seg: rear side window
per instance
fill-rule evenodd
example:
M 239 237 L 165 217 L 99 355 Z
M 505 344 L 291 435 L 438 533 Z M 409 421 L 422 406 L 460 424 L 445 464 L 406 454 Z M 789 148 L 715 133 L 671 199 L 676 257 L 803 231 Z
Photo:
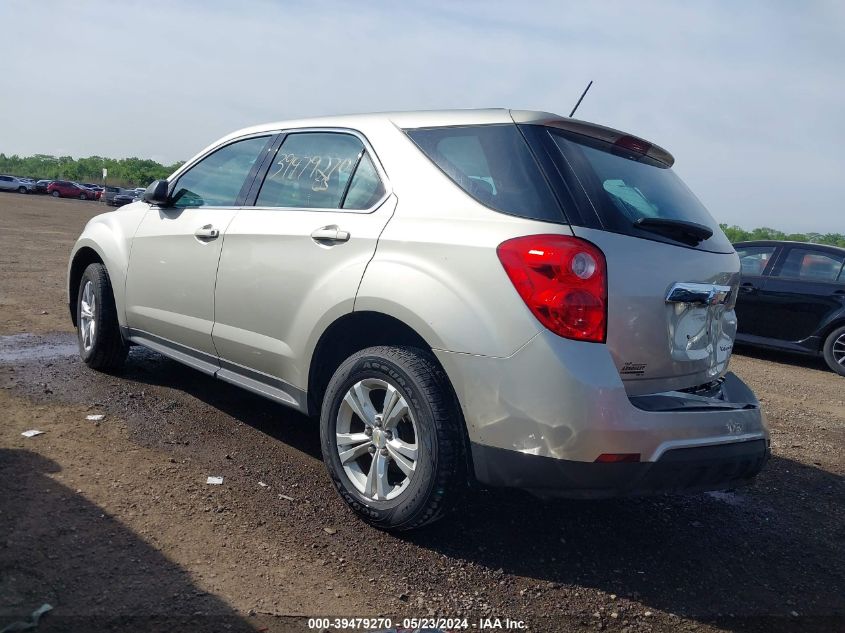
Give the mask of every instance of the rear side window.
M 713 236 L 699 243 L 698 248 L 723 252 L 732 252 L 733 248 L 708 211 L 671 168 L 651 158 L 600 140 L 559 129 L 546 128 L 558 152 L 555 160 L 562 172 L 571 170 L 580 186 L 584 188 L 604 229 L 651 239 L 659 239 L 654 232 L 644 230 L 636 225 L 637 221 L 662 220 L 687 222 L 705 226 L 713 231 Z
M 791 248 L 777 274 L 778 277 L 795 278 L 811 281 L 818 281 L 833 282 L 838 280 L 842 273 L 845 256 L 838 256 L 808 249 Z
M 288 135 L 279 150 L 265 178 L 255 204 L 260 207 L 282 207 L 308 209 L 339 209 L 352 188 L 353 175 L 365 151 L 362 141 L 351 134 L 324 132 L 305 132 Z M 359 183 L 355 190 L 356 199 L 350 201 L 350 205 L 367 203 L 371 197 L 365 195 Z M 358 206 L 347 206 L 343 208 L 365 208 Z
M 741 247 L 736 249 L 740 259 L 741 271 L 742 275 L 761 276 L 771 260 L 776 250 L 776 246 L 760 246 L 758 247 Z
M 481 203 L 498 211 L 527 218 L 558 222 L 563 222 L 564 218 L 559 205 L 516 124 L 426 128 L 406 130 L 407 134 L 429 159 L 467 193 Z

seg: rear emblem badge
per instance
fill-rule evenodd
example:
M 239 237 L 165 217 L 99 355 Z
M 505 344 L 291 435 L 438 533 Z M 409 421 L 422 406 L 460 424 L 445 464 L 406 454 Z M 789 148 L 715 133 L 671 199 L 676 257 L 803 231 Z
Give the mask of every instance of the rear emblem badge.
M 644 375 L 647 364 L 645 363 L 641 363 L 625 362 L 625 363 L 620 371 L 620 374 L 629 375 L 640 376 Z

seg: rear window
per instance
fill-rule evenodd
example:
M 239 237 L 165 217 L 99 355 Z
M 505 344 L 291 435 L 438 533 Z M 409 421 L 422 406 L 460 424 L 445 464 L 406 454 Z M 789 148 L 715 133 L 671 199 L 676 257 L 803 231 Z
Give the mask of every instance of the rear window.
M 713 230 L 713 236 L 701 242 L 697 248 L 727 252 L 734 250 L 705 207 L 670 168 L 656 160 L 590 137 L 556 129 L 547 128 L 558 154 L 554 158 L 562 172 L 570 170 L 584 189 L 598 215 L 601 228 L 651 239 L 662 239 L 659 235 L 635 226 L 636 221 L 645 219 L 678 220 L 702 225 Z
M 518 128 L 514 124 L 425 128 L 406 130 L 407 134 L 429 159 L 433 161 L 445 174 L 467 193 L 479 202 L 495 210 L 527 218 L 558 222 L 563 222 L 564 218 L 558 204 Z

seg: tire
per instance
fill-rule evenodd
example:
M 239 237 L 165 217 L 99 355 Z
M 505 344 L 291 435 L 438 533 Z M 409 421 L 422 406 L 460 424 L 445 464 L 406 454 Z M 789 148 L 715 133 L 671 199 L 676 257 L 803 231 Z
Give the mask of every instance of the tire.
M 21 187 L 18 188 L 18 192 L 21 194 L 27 194 L 28 191 L 26 187 L 21 186 Z
M 845 376 L 845 325 L 832 331 L 825 340 L 823 351 L 825 360 L 830 368 L 841 376 Z
M 53 197 L 58 198 L 61 196 L 60 192 L 56 190 L 54 190 L 51 194 Z
M 437 520 L 453 507 L 467 483 L 463 446 L 463 417 L 450 384 L 430 353 L 418 348 L 381 346 L 368 348 L 353 355 L 340 365 L 329 383 L 323 403 L 320 422 L 322 455 L 332 481 L 344 501 L 366 522 L 380 529 L 402 531 L 416 529 Z M 369 416 L 384 408 L 391 396 L 397 404 L 393 411 L 404 411 L 403 404 L 407 406 L 407 413 L 381 420 L 379 415 L 374 416 L 369 431 L 346 397 L 358 387 L 358 410 Z M 339 442 L 348 456 L 354 450 L 357 457 L 342 464 L 338 446 Z M 376 464 L 384 465 L 383 479 L 370 474 Z M 415 466 L 409 476 L 399 465 L 400 459 Z M 391 387 L 397 395 L 381 388 L 382 384 Z M 411 447 L 416 447 L 414 460 L 410 459 Z M 338 438 L 338 427 L 348 437 Z M 365 411 L 367 401 L 372 408 Z
M 111 283 L 105 267 L 99 263 L 92 263 L 84 271 L 78 288 L 76 308 L 78 340 L 80 355 L 84 363 L 97 371 L 112 372 L 118 370 L 123 366 L 128 352 L 128 346 L 121 336 Z
M 79 199 L 82 200 L 86 200 L 87 198 L 87 196 L 83 193 L 82 192 L 79 196 Z

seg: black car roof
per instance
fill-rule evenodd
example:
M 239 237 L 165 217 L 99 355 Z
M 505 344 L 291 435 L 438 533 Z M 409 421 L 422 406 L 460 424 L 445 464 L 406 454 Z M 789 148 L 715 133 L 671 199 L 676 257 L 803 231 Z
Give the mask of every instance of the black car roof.
M 748 240 L 733 244 L 735 248 L 743 246 L 798 246 L 815 250 L 826 251 L 839 255 L 845 255 L 845 248 L 831 245 L 807 242 L 784 240 Z

